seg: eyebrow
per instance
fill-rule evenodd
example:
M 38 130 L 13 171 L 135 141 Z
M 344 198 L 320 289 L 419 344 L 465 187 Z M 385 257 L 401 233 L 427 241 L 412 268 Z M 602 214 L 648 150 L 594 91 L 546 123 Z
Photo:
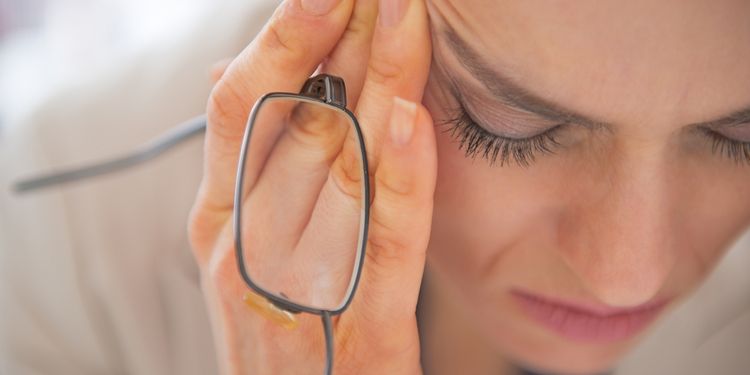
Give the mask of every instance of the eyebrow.
M 611 127 L 611 124 L 589 117 L 533 94 L 527 89 L 521 86 L 489 67 L 475 50 L 470 47 L 451 27 L 447 26 L 442 31 L 443 38 L 446 42 L 461 65 L 476 79 L 484 85 L 493 96 L 512 106 L 535 114 L 552 121 L 563 123 L 572 123 L 591 128 Z M 749 106 L 717 119 L 689 124 L 690 127 L 702 127 L 711 128 L 735 126 L 750 123 L 750 106 Z

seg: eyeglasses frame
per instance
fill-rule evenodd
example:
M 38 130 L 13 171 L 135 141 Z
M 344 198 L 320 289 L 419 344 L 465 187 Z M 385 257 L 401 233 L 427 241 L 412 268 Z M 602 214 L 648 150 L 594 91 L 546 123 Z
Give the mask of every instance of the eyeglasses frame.
M 341 314 L 347 309 L 351 302 L 358 286 L 364 262 L 369 224 L 370 196 L 369 174 L 367 156 L 363 134 L 355 115 L 346 106 L 346 94 L 344 81 L 339 77 L 326 74 L 319 74 L 308 79 L 298 95 L 284 92 L 272 92 L 264 95 L 256 101 L 249 115 L 241 148 L 237 171 L 234 200 L 233 223 L 235 241 L 236 258 L 240 274 L 247 285 L 255 292 L 265 298 L 277 307 L 294 314 L 304 312 L 322 316 L 326 315 L 333 316 Z M 344 113 L 349 119 L 355 130 L 360 148 L 362 164 L 363 195 L 362 200 L 363 208 L 356 257 L 352 279 L 344 301 L 338 308 L 331 310 L 303 305 L 287 299 L 267 291 L 255 283 L 250 276 L 245 266 L 241 237 L 242 192 L 244 180 L 244 169 L 246 164 L 250 140 L 254 123 L 260 109 L 267 100 L 280 99 L 293 99 L 323 105 Z

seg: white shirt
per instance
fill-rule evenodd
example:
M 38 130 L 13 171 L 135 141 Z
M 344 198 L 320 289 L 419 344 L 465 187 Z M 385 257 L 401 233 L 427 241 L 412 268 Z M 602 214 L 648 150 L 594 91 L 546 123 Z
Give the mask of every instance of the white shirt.
M 274 8 L 275 0 L 221 2 L 179 43 L 156 49 L 90 80 L 72 85 L 40 106 L 20 124 L 0 133 L 0 374 L 212 374 L 218 371 L 210 328 L 199 284 L 199 276 L 186 239 L 186 219 L 200 180 L 202 164 L 202 139 L 194 139 L 152 162 L 121 173 L 23 196 L 14 195 L 7 187 L 19 177 L 113 156 L 133 149 L 180 122 L 203 112 L 210 89 L 208 66 L 220 59 L 236 55 L 262 26 Z M 617 374 L 745 374 L 750 372 L 750 232 L 733 247 L 706 283 L 683 305 L 660 322 L 654 332 L 618 366 Z

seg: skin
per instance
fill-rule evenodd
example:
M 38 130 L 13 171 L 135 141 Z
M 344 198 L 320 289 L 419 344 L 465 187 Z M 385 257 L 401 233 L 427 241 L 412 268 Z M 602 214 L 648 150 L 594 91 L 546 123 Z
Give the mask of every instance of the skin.
M 714 154 L 704 135 L 691 133 L 688 125 L 724 116 L 750 105 L 750 28 L 742 19 L 750 10 L 750 3 L 737 1 L 636 2 L 502 2 L 431 0 L 429 8 L 434 57 L 425 103 L 435 119 L 450 118 L 456 99 L 444 89 L 452 83 L 438 72 L 438 65 L 451 76 L 468 82 L 465 96 L 486 108 L 502 106 L 459 62 L 444 33 L 450 27 L 493 70 L 542 99 L 608 124 L 603 130 L 573 126 L 561 133 L 555 155 L 541 155 L 526 169 L 515 164 L 492 168 L 480 157 L 468 160 L 449 133 L 437 132 L 439 165 L 432 234 L 428 254 L 428 266 L 441 308 L 428 313 L 448 312 L 434 321 L 458 321 L 476 336 L 458 334 L 460 345 L 489 346 L 486 355 L 501 353 L 513 360 L 549 371 L 583 373 L 607 370 L 641 338 L 606 344 L 578 343 L 552 333 L 524 316 L 509 295 L 509 289 L 520 287 L 542 295 L 615 306 L 635 306 L 658 298 L 670 298 L 675 305 L 701 283 L 750 219 L 749 168 Z M 433 350 L 432 360 L 452 362 L 466 354 L 456 347 L 427 343 L 425 351 Z M 538 133 L 531 121 L 511 129 L 498 124 L 498 132 Z M 750 142 L 750 124 L 722 134 Z M 497 123 L 508 122 L 504 117 L 486 114 Z M 432 324 L 423 328 L 429 331 L 446 325 Z M 485 357 L 476 361 L 497 366 Z
M 232 63 L 213 74 L 219 80 L 209 101 L 204 180 L 190 219 L 191 242 L 199 265 L 223 373 L 319 373 L 323 351 L 318 317 L 299 315 L 300 326 L 290 333 L 252 312 L 240 301 L 246 288 L 234 262 L 230 215 L 234 169 L 249 104 L 267 91 L 295 91 L 325 58 L 320 70 L 346 79 L 349 101 L 364 130 L 374 187 L 367 257 L 358 294 L 345 314 L 336 318 L 336 373 L 512 373 L 514 363 L 558 373 L 589 373 L 610 369 L 640 338 L 597 344 L 569 340 L 542 327 L 522 314 L 508 292 L 514 288 L 569 300 L 625 307 L 665 298 L 671 302 L 665 314 L 695 289 L 750 220 L 750 167 L 713 153 L 710 140 L 695 125 L 738 112 L 750 104 L 750 28 L 743 18 L 750 5 L 740 1 L 609 2 L 585 1 L 558 3 L 430 0 L 343 0 L 329 12 L 308 12 L 300 0 L 284 2 L 266 28 Z M 571 115 L 572 121 L 557 133 L 554 154 L 539 154 L 525 167 L 512 162 L 499 166 L 468 158 L 442 124 L 455 116 L 456 100 L 451 91 L 458 80 L 465 103 L 492 132 L 518 138 L 530 137 L 556 124 L 527 112 L 520 114 L 492 96 L 482 82 L 513 86 Z M 447 29 L 499 80 L 476 80 L 463 66 L 445 34 Z M 411 142 L 399 145 L 388 131 L 395 125 L 413 125 Z M 749 125 L 716 130 L 733 139 L 750 142 Z M 427 268 L 418 329 L 415 314 L 425 261 Z M 394 95 L 424 106 L 395 106 Z M 399 21 L 382 23 L 383 14 L 400 14 Z M 598 126 L 583 127 L 585 117 Z
M 262 32 L 220 74 L 208 102 L 203 180 L 189 219 L 190 242 L 200 270 L 205 301 L 211 321 L 222 374 L 293 374 L 322 372 L 324 354 L 320 318 L 310 314 L 299 314 L 295 330 L 288 330 L 269 318 L 274 309 L 250 308 L 243 300 L 248 287 L 240 277 L 236 263 L 232 222 L 235 171 L 250 106 L 263 94 L 273 91 L 296 92 L 315 70 L 341 76 L 347 84 L 347 102 L 359 121 L 366 140 L 372 192 L 366 257 L 356 296 L 343 315 L 333 317 L 335 362 L 333 371 L 344 374 L 421 374 L 419 339 L 415 313 L 430 230 L 437 164 L 433 123 L 427 111 L 420 104 L 428 74 L 431 53 L 427 13 L 424 2 L 417 0 L 399 1 L 351 0 L 329 1 L 287 0 L 281 4 Z M 306 192 L 321 196 L 321 210 L 338 210 L 351 203 L 352 178 L 362 171 L 346 146 L 331 164 L 331 177 L 340 189 Z M 274 190 L 263 190 L 260 186 L 283 186 L 291 181 L 283 176 L 263 172 L 249 195 L 259 202 L 287 202 Z M 295 138 L 276 149 L 284 156 L 293 155 L 299 148 L 294 146 Z M 300 188 L 313 185 L 300 181 L 297 173 L 291 179 Z M 312 216 L 308 228 L 322 224 Z M 316 141 L 300 134 L 303 143 Z M 299 165 L 287 165 L 282 172 Z M 280 235 L 268 232 L 269 239 Z

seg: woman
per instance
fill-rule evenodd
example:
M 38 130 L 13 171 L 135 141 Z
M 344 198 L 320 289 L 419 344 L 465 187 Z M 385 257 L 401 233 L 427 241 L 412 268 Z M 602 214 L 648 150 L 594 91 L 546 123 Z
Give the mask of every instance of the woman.
M 268 91 L 296 91 L 321 62 L 320 71 L 344 77 L 349 90 L 349 104 L 363 126 L 375 182 L 368 255 L 359 289 L 350 309 L 336 321 L 336 373 L 388 373 L 510 373 L 519 368 L 542 372 L 585 374 L 607 372 L 642 338 L 656 319 L 669 313 L 703 280 L 750 219 L 750 84 L 750 29 L 744 21 L 750 9 L 747 2 L 602 2 L 548 3 L 433 0 L 304 0 L 284 2 L 256 39 L 227 68 L 211 94 L 203 180 L 190 223 L 192 245 L 202 271 L 203 285 L 225 373 L 301 373 L 323 367 L 319 321 L 303 316 L 300 329 L 289 332 L 247 309 L 242 302 L 243 285 L 234 262 L 230 224 L 234 170 L 249 104 Z M 418 307 L 424 264 L 428 269 Z

